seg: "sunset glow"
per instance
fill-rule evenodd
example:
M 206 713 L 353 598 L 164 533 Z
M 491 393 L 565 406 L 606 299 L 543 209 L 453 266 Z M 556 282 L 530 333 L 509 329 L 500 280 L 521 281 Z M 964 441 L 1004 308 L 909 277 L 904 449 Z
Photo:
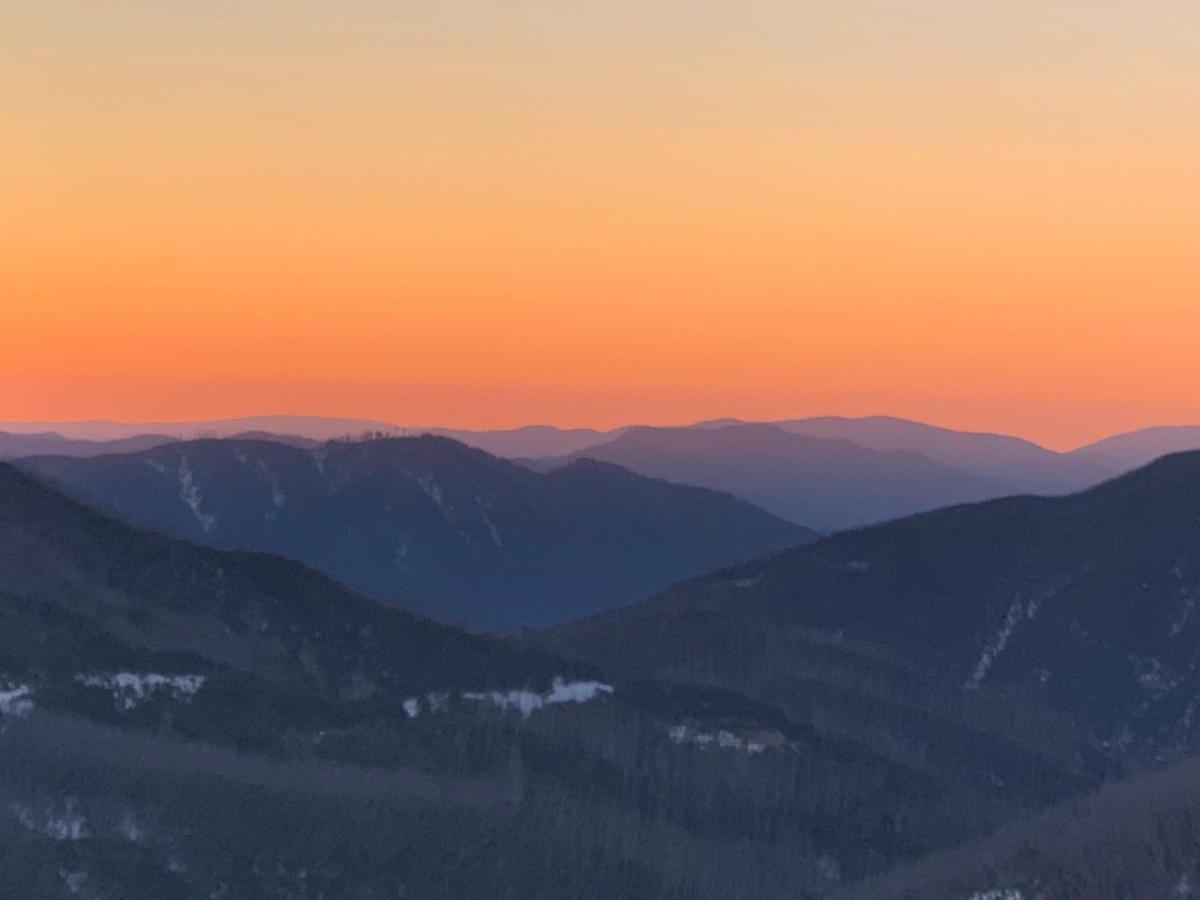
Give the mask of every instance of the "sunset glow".
M 401 2 L 40 2 L 0 7 L 0 419 L 194 419 L 270 413 L 368 416 L 400 423 L 487 427 L 546 421 L 566 426 L 882 412 L 963 427 L 1015 432 L 1060 448 L 1147 423 L 1200 421 L 1200 115 L 1200 7 L 1192 0 L 897 3 L 884 0 L 730 3 Z

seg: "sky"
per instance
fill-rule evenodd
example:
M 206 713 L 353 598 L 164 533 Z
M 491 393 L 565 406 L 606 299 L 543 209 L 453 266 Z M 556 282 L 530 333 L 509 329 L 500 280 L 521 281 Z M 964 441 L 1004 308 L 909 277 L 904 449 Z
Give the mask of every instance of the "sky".
M 456 426 L 668 424 L 704 418 L 889 413 L 953 426 L 1012 432 L 1061 448 L 1143 424 L 1200 422 L 1200 5 L 1193 0 L 655 0 L 432 0 L 44 0 L 0 5 L 0 419 L 183 420 L 274 413 L 339 415 Z

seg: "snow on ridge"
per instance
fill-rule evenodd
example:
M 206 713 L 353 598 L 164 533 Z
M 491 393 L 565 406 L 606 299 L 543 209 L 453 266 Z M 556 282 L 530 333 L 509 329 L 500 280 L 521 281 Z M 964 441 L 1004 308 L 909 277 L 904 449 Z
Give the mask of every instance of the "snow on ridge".
M 202 513 L 200 507 L 203 499 L 198 486 L 195 481 L 189 460 L 186 455 L 181 454 L 178 474 L 180 489 L 180 498 L 191 511 L 205 533 L 210 535 L 216 525 L 216 515 Z
M 32 697 L 32 688 L 25 684 L 19 684 L 0 689 L 0 715 L 6 715 L 21 718 L 28 715 L 34 708 Z
M 506 711 L 512 709 L 518 710 L 525 717 L 547 706 L 570 703 L 583 704 L 614 693 L 613 686 L 597 681 L 567 681 L 559 676 L 553 679 L 550 690 L 544 693 L 537 693 L 527 689 L 500 691 L 494 690 L 488 691 L 464 692 L 461 697 L 467 701 L 488 703 Z
M 490 704 L 504 711 L 517 710 L 526 718 L 537 711 L 549 706 L 573 703 L 580 705 L 614 693 L 613 686 L 597 681 L 569 681 L 557 675 L 552 681 L 550 689 L 540 693 L 527 688 L 502 690 L 464 691 L 459 696 L 462 701 Z M 406 716 L 411 719 L 419 717 L 423 711 L 431 713 L 441 713 L 448 709 L 451 695 L 447 692 L 431 692 L 422 697 L 418 695 L 407 698 L 401 704 Z
M 107 674 L 78 674 L 75 681 L 85 686 L 105 689 L 111 693 L 117 709 L 122 712 L 129 711 L 158 694 L 169 693 L 172 699 L 186 701 L 196 694 L 204 685 L 207 676 L 196 674 L 168 675 L 149 673 L 118 672 Z
M 722 750 L 734 750 L 756 755 L 765 751 L 768 747 L 768 740 L 781 743 L 777 734 L 767 733 L 757 740 L 725 729 L 709 732 L 698 730 L 686 724 L 672 726 L 668 731 L 669 738 L 676 744 L 686 744 L 702 748 L 715 747 Z
M 529 690 L 523 690 L 472 692 L 464 692 L 462 696 L 464 700 L 479 702 L 487 702 L 504 710 L 514 709 L 519 710 L 523 717 L 527 717 L 545 705 L 545 700 L 541 695 Z

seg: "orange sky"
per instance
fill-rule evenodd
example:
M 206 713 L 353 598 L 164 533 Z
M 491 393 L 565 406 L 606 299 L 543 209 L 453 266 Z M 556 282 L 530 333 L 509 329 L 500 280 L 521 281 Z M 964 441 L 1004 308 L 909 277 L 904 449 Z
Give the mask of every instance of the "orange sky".
M 0 419 L 191 419 L 288 411 L 482 427 L 545 421 L 566 425 L 886 412 L 952 425 L 1016 432 L 1061 447 L 1141 424 L 1200 420 L 1200 6 L 1192 0 L 819 0 L 495 3 L 490 0 L 39 2 L 0 5 Z

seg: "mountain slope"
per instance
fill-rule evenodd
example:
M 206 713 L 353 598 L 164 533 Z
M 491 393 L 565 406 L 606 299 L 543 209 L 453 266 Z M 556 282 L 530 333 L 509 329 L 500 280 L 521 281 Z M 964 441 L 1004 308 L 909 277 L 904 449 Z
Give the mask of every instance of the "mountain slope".
M 8 459 L 38 455 L 58 455 L 76 457 L 89 457 L 111 454 L 136 452 L 175 442 L 175 438 L 159 434 L 144 434 L 122 439 L 99 441 L 71 439 L 49 432 L 24 434 L 0 432 L 0 459 Z
M 580 452 L 575 458 L 589 458 L 617 464 L 641 474 L 732 493 L 785 518 L 823 530 L 835 530 L 951 504 L 1005 494 L 1011 486 L 937 463 L 912 451 L 875 451 L 847 441 L 793 434 L 771 425 L 740 424 L 720 427 L 679 429 L 633 428 L 609 442 Z
M 649 677 L 699 678 L 776 702 L 798 715 L 910 761 L 925 760 L 934 768 L 967 765 L 1014 787 L 1022 776 L 1021 752 L 1035 755 L 1036 782 L 1056 770 L 1081 774 L 1166 760 L 1200 747 L 1194 725 L 1200 693 L 1200 454 L 1174 456 L 1084 493 L 1055 499 L 1019 497 L 953 508 L 834 536 L 783 554 L 683 583 L 646 604 L 554 630 L 540 639 L 542 645 L 603 662 L 610 671 Z M 996 739 L 1009 743 L 1017 755 L 997 754 Z
M 1084 459 L 1104 458 L 1115 459 L 1128 466 L 1141 466 L 1167 454 L 1200 450 L 1200 426 L 1159 426 L 1111 436 L 1071 451 L 1073 456 Z
M 19 434 L 51 432 L 73 439 L 99 441 L 126 439 L 148 434 L 161 434 L 184 440 L 206 437 L 225 437 L 241 433 L 252 432 L 297 436 L 324 441 L 371 433 L 399 434 L 402 428 L 380 420 L 294 415 L 267 415 L 227 419 L 188 421 L 137 423 L 105 420 L 9 422 L 0 423 L 0 429 Z
M 514 429 L 474 430 L 442 428 L 412 429 L 414 433 L 426 433 L 449 438 L 500 457 L 514 459 L 567 456 L 611 438 L 623 430 L 603 431 L 592 429 L 564 429 L 542 425 L 532 425 Z
M 436 624 L 368 602 L 296 563 L 265 555 L 199 547 L 111 521 L 8 466 L 0 466 L 0 884 L 16 896 L 177 897 L 411 896 L 706 900 L 822 895 L 842 884 L 976 832 L 1007 809 L 989 798 L 943 791 L 921 773 L 794 721 L 771 705 L 709 687 L 645 680 L 607 683 L 593 667 Z
M 837 900 L 921 900 L 932 897 L 966 900 L 1089 900 L 1100 897 L 1120 897 L 1126 900 L 1155 900 L 1192 897 L 1200 884 L 1200 797 L 1195 788 L 1200 779 L 1200 762 L 1192 758 L 1161 770 L 1106 787 L 1004 828 L 996 834 L 951 851 L 939 853 L 836 894 Z
M 1121 473 L 1127 466 L 1100 453 L 1090 456 L 1054 452 L 1024 439 L 998 434 L 959 431 L 889 416 L 870 416 L 858 418 L 828 417 L 788 420 L 773 423 L 785 431 L 817 437 L 842 439 L 879 451 L 907 450 L 919 453 L 934 461 L 968 471 L 978 476 L 1009 483 L 1023 492 L 1066 493 L 1086 488 Z M 1137 463 L 1149 462 L 1151 456 Z
M 226 666 L 284 690 L 310 692 L 328 701 L 385 694 L 400 699 L 426 690 L 489 684 L 509 668 L 520 685 L 533 676 L 547 683 L 561 665 L 366 600 L 301 565 L 269 555 L 206 549 L 120 524 L 78 504 L 7 465 L 0 465 L 0 590 L 7 599 L 2 613 L 7 620 L 0 639 L 0 671 L 61 672 L 60 659 L 77 665 L 76 651 L 109 657 L 123 653 L 204 660 L 204 667 Z M 86 635 L 105 635 L 92 646 Z
M 811 534 L 732 497 L 640 477 L 613 466 L 581 462 L 545 476 L 443 438 L 425 437 L 330 444 L 314 449 L 270 442 L 234 440 L 187 442 L 142 453 L 85 460 L 46 458 L 22 460 L 23 467 L 54 479 L 76 495 L 135 522 L 178 536 L 219 546 L 271 551 L 308 563 L 373 596 L 476 627 L 503 629 L 561 621 L 641 599 L 682 577 L 806 541 Z

